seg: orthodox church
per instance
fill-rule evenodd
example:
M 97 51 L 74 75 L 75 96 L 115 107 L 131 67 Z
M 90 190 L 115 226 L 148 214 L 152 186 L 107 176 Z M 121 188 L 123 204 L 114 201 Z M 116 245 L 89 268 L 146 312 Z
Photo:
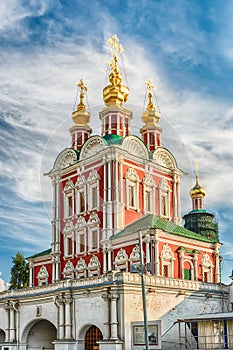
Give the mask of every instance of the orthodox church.
M 180 182 L 184 172 L 178 168 L 175 158 L 161 143 L 160 113 L 155 106 L 153 100 L 154 85 L 147 81 L 148 102 L 142 115 L 141 138 L 130 133 L 130 124 L 134 113 L 124 105 L 128 101 L 129 89 L 123 84 L 119 64 L 119 55 L 123 50 L 115 34 L 109 41 L 112 58 L 110 64 L 109 84 L 103 89 L 104 108 L 99 112 L 101 135 L 92 135 L 90 114 L 85 105 L 86 87 L 83 80 L 79 81 L 80 96 L 76 111 L 72 112 L 71 147 L 64 149 L 57 157 L 52 168 L 48 173 L 53 190 L 53 208 L 51 248 L 28 258 L 30 267 L 30 287 L 25 289 L 0 292 L 0 350 L 28 349 L 83 350 L 141 350 L 149 345 L 151 349 L 186 349 L 185 344 L 179 345 L 177 319 L 191 317 L 192 313 L 228 312 L 228 287 L 221 284 L 220 259 L 218 229 L 214 216 L 204 209 L 205 189 L 199 185 L 198 172 L 195 185 L 191 190 L 192 210 L 184 216 L 184 228 L 181 224 Z M 179 326 L 179 334 L 183 331 Z

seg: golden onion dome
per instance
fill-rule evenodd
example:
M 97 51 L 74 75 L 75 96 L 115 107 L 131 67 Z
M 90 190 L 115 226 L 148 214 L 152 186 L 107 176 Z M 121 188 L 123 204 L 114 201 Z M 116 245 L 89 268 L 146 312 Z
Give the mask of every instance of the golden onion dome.
M 205 189 L 201 186 L 198 183 L 198 181 L 195 186 L 190 190 L 190 194 L 191 198 L 201 197 L 205 197 L 206 193 Z
M 203 197 L 201 198 L 205 197 L 206 193 L 205 189 L 199 185 L 198 180 L 198 163 L 196 160 L 196 183 L 194 187 L 190 190 L 190 195 L 192 199 L 198 197 Z
M 109 80 L 110 84 L 106 86 L 103 90 L 103 98 L 106 105 L 109 106 L 111 105 L 120 106 L 128 100 L 129 91 L 128 87 L 122 84 L 122 76 L 119 70 L 118 65 L 118 57 L 117 53 L 120 52 L 119 53 L 123 52 L 123 47 L 119 44 L 119 40 L 116 35 L 113 35 L 112 38 L 108 39 L 108 42 L 113 49 L 113 57 L 109 65 L 111 68 L 111 72 L 109 75 Z

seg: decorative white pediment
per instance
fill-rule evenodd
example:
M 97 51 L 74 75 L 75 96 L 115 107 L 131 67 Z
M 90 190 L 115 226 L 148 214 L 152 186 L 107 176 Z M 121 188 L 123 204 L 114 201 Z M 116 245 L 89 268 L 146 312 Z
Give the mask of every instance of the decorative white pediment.
M 75 184 L 75 187 L 78 188 L 84 187 L 86 183 L 86 179 L 84 175 L 80 175 L 77 180 Z
M 115 260 L 114 264 L 116 265 L 123 264 L 127 262 L 128 262 L 128 256 L 125 250 L 126 249 L 122 249 L 122 247 L 118 252 L 116 257 Z
M 99 259 L 95 255 L 93 256 L 92 256 L 88 265 L 88 276 L 91 277 L 95 275 L 99 275 L 100 273 L 100 267 L 101 265 Z
M 94 183 L 100 180 L 100 177 L 98 173 L 94 168 L 90 173 L 87 179 L 87 182 L 90 183 Z
M 84 217 L 80 216 L 81 217 L 78 217 L 75 227 L 75 229 L 79 230 L 83 229 L 86 225 L 86 222 Z
M 167 244 L 166 243 L 163 247 L 162 251 L 161 252 L 161 258 L 164 260 L 174 260 L 174 253 L 172 251 L 171 247 Z
M 131 262 L 140 261 L 140 252 L 139 247 L 137 244 L 132 250 L 131 255 L 130 253 L 130 257 L 129 259 Z
M 72 222 L 73 221 L 68 220 L 70 221 L 67 221 L 65 226 L 63 232 L 66 233 L 70 232 L 74 230 L 74 226 Z
M 163 179 L 160 181 L 159 188 L 162 192 L 168 192 L 170 188 L 169 187 L 168 183 L 166 179 Z
M 95 226 L 99 224 L 100 222 L 100 220 L 97 213 L 95 212 L 91 213 L 91 214 L 88 221 L 88 225 L 93 226 Z
M 155 184 L 152 176 L 148 174 L 145 174 L 145 178 L 144 176 L 142 183 L 143 181 L 143 184 L 149 187 L 153 187 Z
M 97 256 L 93 255 L 95 256 L 92 256 L 88 265 L 88 269 L 90 270 L 95 269 L 100 267 L 100 262 Z
M 160 165 L 169 169 L 174 169 L 177 167 L 175 159 L 171 153 L 167 150 L 161 147 L 160 147 L 156 149 L 153 154 L 153 159 Z
M 139 181 L 139 177 L 135 169 L 133 168 L 129 168 L 127 171 L 126 175 L 126 179 L 131 180 L 129 181 L 135 182 Z
M 49 275 L 46 267 L 44 265 L 42 266 L 41 267 L 37 276 L 38 279 L 43 280 L 47 279 Z
M 81 258 L 78 262 L 76 266 L 76 272 L 80 273 L 84 271 L 86 271 L 87 267 L 85 260 Z
M 212 265 L 212 263 L 208 254 L 206 253 L 205 253 L 202 258 L 201 263 L 202 266 L 207 268 L 211 267 L 215 267 Z
M 77 153 L 72 149 L 65 149 L 59 154 L 54 164 L 53 170 L 61 170 L 70 166 L 77 162 Z
M 66 183 L 65 188 L 64 186 L 64 191 L 67 192 L 71 191 L 74 187 L 74 184 L 72 180 L 70 178 Z
M 130 154 L 143 159 L 148 159 L 148 151 L 144 143 L 140 139 L 135 136 L 132 136 L 132 135 L 125 138 L 122 144 L 122 147 Z
M 80 159 L 83 159 L 91 157 L 97 154 L 106 147 L 106 145 L 103 139 L 99 136 L 93 136 L 88 139 L 83 146 L 80 153 Z
M 65 276 L 63 277 L 69 278 L 67 277 L 73 278 L 74 268 L 73 263 L 70 261 L 68 261 L 65 266 L 63 270 L 63 273 L 61 273 Z

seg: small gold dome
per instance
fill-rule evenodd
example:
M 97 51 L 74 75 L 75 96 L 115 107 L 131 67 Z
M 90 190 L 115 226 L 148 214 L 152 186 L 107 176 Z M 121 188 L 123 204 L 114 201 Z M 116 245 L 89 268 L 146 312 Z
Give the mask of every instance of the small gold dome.
M 190 194 L 191 198 L 201 197 L 205 197 L 206 193 L 205 189 L 198 184 L 198 181 L 195 186 L 190 190 Z

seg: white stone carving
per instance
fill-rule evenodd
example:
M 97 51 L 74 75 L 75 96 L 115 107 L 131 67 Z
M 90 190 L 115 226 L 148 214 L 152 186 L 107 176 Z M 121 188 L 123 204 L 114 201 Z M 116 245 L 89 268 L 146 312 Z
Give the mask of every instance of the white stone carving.
M 142 181 L 145 186 L 152 187 L 155 185 L 153 178 L 150 174 L 145 174 L 145 177 L 143 179 L 143 181 Z
M 88 139 L 83 146 L 80 155 L 80 159 L 83 159 L 91 157 L 96 154 L 97 154 L 106 147 L 104 140 L 99 136 L 93 136 Z
M 132 135 L 125 138 L 122 144 L 122 147 L 129 153 L 136 156 L 137 157 L 145 159 L 148 159 L 148 151 L 142 140 L 141 140 L 135 136 L 132 136 Z
M 75 224 L 75 229 L 79 230 L 83 230 L 82 229 L 87 226 L 85 225 L 87 224 L 84 217 L 80 216 L 81 217 L 78 217 L 76 225 Z
M 72 191 L 73 187 L 74 189 L 74 184 L 72 180 L 70 178 L 66 183 L 65 188 L 64 186 L 64 191 L 67 192 Z
M 79 278 L 86 277 L 87 266 L 85 261 L 82 257 L 78 262 L 76 266 L 76 270 L 75 268 L 76 273 L 76 277 Z
M 65 279 L 66 278 L 72 278 L 73 280 L 74 276 L 74 267 L 72 262 L 70 261 L 68 261 L 65 266 L 63 270 L 63 273 L 62 273 Z
M 77 161 L 77 153 L 72 149 L 65 149 L 59 154 L 54 164 L 54 166 L 53 170 L 60 170 L 72 165 Z
M 88 265 L 88 276 L 91 277 L 95 275 L 99 275 L 100 273 L 100 265 L 101 267 L 98 257 L 94 255 L 95 256 L 92 256 Z
M 169 169 L 174 169 L 177 167 L 175 159 L 171 153 L 165 149 L 160 147 L 156 149 L 153 154 L 153 159 L 160 165 Z
M 100 180 L 100 177 L 98 173 L 94 168 L 90 173 L 87 180 L 88 183 L 94 183 Z
M 80 175 L 77 180 L 75 184 L 75 187 L 80 188 L 80 187 L 84 187 L 86 183 L 86 180 L 84 175 Z
M 140 261 L 140 252 L 139 247 L 137 244 L 132 250 L 132 252 L 131 252 L 129 260 L 132 262 L 138 261 L 136 262 Z
M 139 175 L 138 177 L 136 170 L 134 168 L 130 168 L 127 170 L 126 177 L 127 179 L 133 182 L 135 182 L 139 181 Z
M 205 253 L 202 258 L 201 263 L 202 266 L 207 268 L 211 267 L 215 267 L 212 265 L 212 263 L 208 254 L 206 253 Z
M 37 276 L 39 286 L 43 285 L 48 283 L 48 279 L 49 275 L 46 267 L 44 266 L 45 265 L 41 266 L 40 270 Z
M 96 225 L 100 224 L 100 220 L 97 213 L 96 212 L 92 212 L 90 216 L 87 224 L 90 226 L 98 226 Z
M 72 221 L 69 220 L 69 222 L 68 220 L 64 228 L 63 232 L 65 233 L 70 232 L 74 230 L 74 226 L 72 222 Z
M 164 260 L 174 260 L 174 253 L 172 251 L 171 247 L 167 244 L 166 243 L 163 247 L 162 251 L 161 252 L 161 258 Z
M 167 192 L 169 191 L 169 187 L 168 183 L 166 179 L 163 179 L 160 181 L 159 188 L 162 192 Z
M 114 262 L 115 267 L 117 271 L 125 270 L 128 271 L 128 256 L 125 250 L 121 248 L 118 252 Z

